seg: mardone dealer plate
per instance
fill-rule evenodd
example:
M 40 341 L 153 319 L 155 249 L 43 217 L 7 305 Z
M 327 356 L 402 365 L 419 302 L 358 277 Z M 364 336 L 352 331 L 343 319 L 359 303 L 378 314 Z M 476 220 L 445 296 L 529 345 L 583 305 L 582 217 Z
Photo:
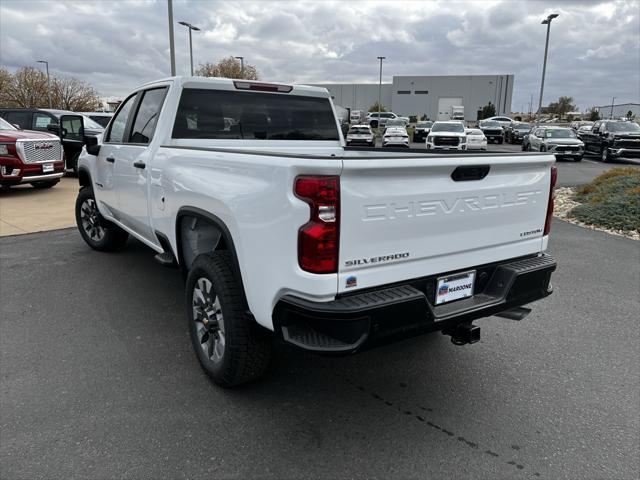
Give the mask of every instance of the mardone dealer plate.
M 452 301 L 470 297 L 473 295 L 473 288 L 475 279 L 476 271 L 475 270 L 438 278 L 435 304 L 438 305 Z

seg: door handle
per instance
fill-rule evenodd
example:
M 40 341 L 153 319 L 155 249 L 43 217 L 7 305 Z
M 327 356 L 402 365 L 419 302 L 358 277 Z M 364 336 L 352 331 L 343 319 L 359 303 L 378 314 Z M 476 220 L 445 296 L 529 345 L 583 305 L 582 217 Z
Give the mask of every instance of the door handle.
M 113 157 L 106 157 L 105 160 L 110 163 L 115 163 L 115 158 Z
M 133 163 L 134 168 L 145 169 L 146 165 L 145 163 L 140 161 L 137 161 Z

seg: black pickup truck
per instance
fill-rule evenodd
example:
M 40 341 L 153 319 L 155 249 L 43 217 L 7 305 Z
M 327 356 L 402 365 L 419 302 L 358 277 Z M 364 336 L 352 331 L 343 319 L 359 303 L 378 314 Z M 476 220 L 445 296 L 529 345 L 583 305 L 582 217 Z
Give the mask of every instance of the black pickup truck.
M 585 154 L 596 154 L 600 156 L 603 162 L 608 162 L 617 158 L 635 158 L 640 159 L 640 126 L 635 122 L 619 120 L 600 120 L 595 122 L 590 132 L 581 134 L 581 138 L 585 145 Z
M 482 131 L 486 138 L 488 143 L 495 143 L 502 144 L 504 140 L 504 131 L 502 126 L 497 121 L 491 120 L 483 120 L 479 122 L 479 127 Z

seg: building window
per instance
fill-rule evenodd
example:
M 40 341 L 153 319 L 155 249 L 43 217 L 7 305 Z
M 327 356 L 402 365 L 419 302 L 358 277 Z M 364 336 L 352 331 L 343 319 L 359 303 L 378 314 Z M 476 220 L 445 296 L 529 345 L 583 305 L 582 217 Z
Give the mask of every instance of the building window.
M 416 89 L 415 94 L 426 94 L 424 95 L 428 94 L 428 90 L 417 90 Z
M 408 90 L 399 90 L 398 89 L 397 94 L 409 94 L 412 92 Z

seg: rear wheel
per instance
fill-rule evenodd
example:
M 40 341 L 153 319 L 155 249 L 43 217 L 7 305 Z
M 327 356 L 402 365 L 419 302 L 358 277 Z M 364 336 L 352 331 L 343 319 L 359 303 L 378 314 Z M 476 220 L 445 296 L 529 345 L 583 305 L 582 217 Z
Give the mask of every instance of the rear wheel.
M 126 244 L 129 234 L 119 227 L 103 218 L 98 209 L 94 196 L 93 191 L 91 187 L 83 187 L 80 191 L 77 198 L 75 208 L 76 223 L 81 235 L 85 241 L 91 248 L 101 251 L 114 251 L 122 248 Z
M 231 266 L 231 257 L 227 251 L 219 251 L 209 254 L 201 254 L 195 259 L 187 277 L 185 294 L 187 306 L 188 326 L 193 347 L 201 366 L 217 385 L 229 387 L 248 382 L 261 376 L 267 369 L 270 357 L 272 341 L 271 336 L 266 330 L 259 326 L 247 311 L 241 286 L 236 279 Z
M 34 188 L 39 189 L 47 189 L 52 187 L 59 183 L 59 179 L 54 181 L 44 181 L 32 182 L 31 184 Z

